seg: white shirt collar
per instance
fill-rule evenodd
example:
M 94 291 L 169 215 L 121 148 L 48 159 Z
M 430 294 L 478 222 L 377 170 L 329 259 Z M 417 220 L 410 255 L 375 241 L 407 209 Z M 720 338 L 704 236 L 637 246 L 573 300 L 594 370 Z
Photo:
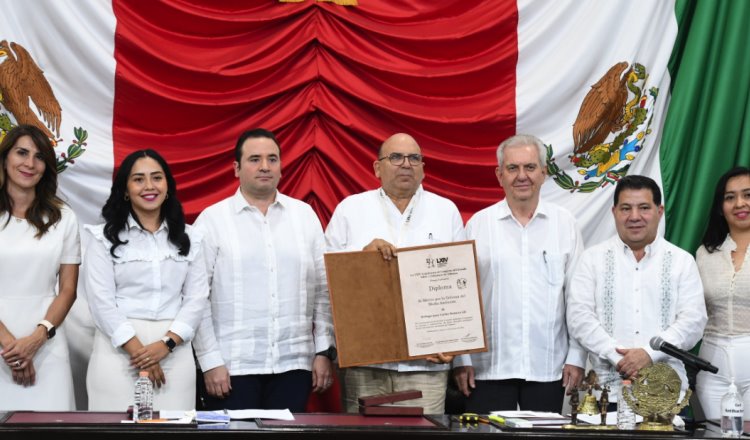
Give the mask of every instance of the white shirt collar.
M 718 248 L 718 249 L 722 251 L 729 252 L 733 251 L 737 249 L 737 245 L 735 241 L 732 239 L 730 234 L 727 234 L 727 235 L 724 241 Z
M 246 209 L 258 209 L 248 203 L 241 191 L 239 187 L 235 193 L 231 198 L 230 202 L 234 213 L 238 213 Z M 285 196 L 276 189 L 276 194 L 275 199 L 271 206 L 277 205 L 281 207 L 284 207 L 286 203 Z
M 137 221 L 132 214 L 129 214 L 127 222 L 127 229 L 129 230 L 134 229 L 142 231 L 147 232 Z M 166 221 L 162 221 L 159 227 L 155 232 L 157 233 L 163 230 L 166 230 L 167 226 Z
M 420 184 L 415 192 L 412 196 L 409 202 L 410 202 L 416 198 L 417 199 L 421 197 L 424 191 L 422 185 Z M 382 186 L 377 190 L 376 189 L 376 194 L 381 194 L 381 193 L 385 195 L 387 200 L 390 200 L 392 204 L 396 205 Z
M 504 219 L 509 217 L 513 217 L 513 215 L 509 205 L 506 198 L 501 202 L 503 203 L 498 204 L 497 213 L 497 219 Z M 538 215 L 548 218 L 549 216 L 549 209 L 548 205 L 540 198 L 534 213 L 531 218 L 532 221 Z
M 645 252 L 645 257 L 647 258 L 654 254 L 654 253 L 658 251 L 662 237 L 661 238 L 658 234 L 654 240 L 654 241 L 645 246 L 644 250 Z M 633 254 L 632 250 L 621 238 L 619 235 L 615 235 L 615 239 L 624 254 Z

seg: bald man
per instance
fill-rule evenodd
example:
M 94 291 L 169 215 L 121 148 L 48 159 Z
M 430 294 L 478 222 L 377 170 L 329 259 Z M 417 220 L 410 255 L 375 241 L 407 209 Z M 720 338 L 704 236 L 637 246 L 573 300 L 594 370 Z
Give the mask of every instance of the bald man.
M 411 135 L 399 133 L 388 138 L 380 147 L 373 165 L 375 175 L 381 182 L 380 188 L 351 196 L 343 200 L 336 209 L 326 231 L 327 248 L 329 252 L 366 250 L 379 251 L 385 259 L 395 258 L 397 248 L 465 240 L 463 224 L 458 210 L 453 202 L 423 189 L 421 184 L 424 177 L 425 161 L 417 141 Z M 433 359 L 347 368 L 344 373 L 346 407 L 348 412 L 357 412 L 358 397 L 414 389 L 422 390 L 423 398 L 398 403 L 405 406 L 422 406 L 426 414 L 443 414 L 449 366 L 444 361 L 451 361 L 445 357 L 437 357 Z

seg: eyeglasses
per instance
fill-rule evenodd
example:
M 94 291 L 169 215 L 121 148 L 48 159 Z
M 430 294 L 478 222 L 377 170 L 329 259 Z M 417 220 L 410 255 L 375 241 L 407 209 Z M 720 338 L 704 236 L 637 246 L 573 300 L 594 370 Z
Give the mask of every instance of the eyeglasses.
M 423 159 L 423 155 L 414 153 L 406 155 L 401 153 L 391 153 L 390 155 L 378 158 L 379 162 L 381 160 L 388 159 L 391 165 L 397 166 L 401 166 L 404 162 L 407 157 L 410 165 L 415 166 L 422 164 Z

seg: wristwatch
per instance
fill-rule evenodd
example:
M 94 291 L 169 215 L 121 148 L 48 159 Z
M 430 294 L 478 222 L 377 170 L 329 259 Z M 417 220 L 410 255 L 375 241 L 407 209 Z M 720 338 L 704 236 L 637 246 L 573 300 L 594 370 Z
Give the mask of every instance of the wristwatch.
M 43 326 L 46 330 L 47 335 L 47 339 L 51 339 L 55 336 L 56 332 L 56 328 L 55 327 L 50 321 L 46 320 L 41 320 L 38 324 L 38 326 Z
M 177 344 L 176 343 L 172 338 L 168 336 L 164 336 L 161 340 L 165 343 L 170 353 L 175 349 Z
M 326 357 L 331 361 L 335 361 L 337 357 L 337 350 L 335 346 L 330 346 L 328 349 L 320 352 L 316 353 L 316 355 L 324 356 Z

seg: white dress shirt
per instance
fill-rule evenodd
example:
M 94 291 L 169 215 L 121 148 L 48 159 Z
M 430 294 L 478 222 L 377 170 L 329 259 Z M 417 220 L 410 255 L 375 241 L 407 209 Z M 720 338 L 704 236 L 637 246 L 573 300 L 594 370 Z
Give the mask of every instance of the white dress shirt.
M 507 201 L 503 200 L 475 214 L 466 225 L 467 237 L 476 241 L 489 352 L 460 356 L 454 362 L 455 366 L 474 365 L 477 380 L 524 379 L 530 381 L 549 382 L 561 379 L 563 364 L 585 367 L 586 353 L 574 340 L 569 340 L 566 323 L 566 285 L 572 274 L 575 263 L 583 248 L 582 238 L 574 217 L 566 210 L 557 205 L 541 201 L 529 222 L 524 226 L 513 216 Z
M 195 224 L 204 234 L 204 247 L 211 289 L 211 316 L 206 314 L 193 344 L 201 367 L 205 371 L 226 364 L 231 375 L 275 374 L 297 369 L 311 370 L 315 354 L 334 345 L 332 320 L 323 259 L 325 240 L 319 219 L 308 204 L 279 193 L 265 215 L 257 208 L 248 204 L 239 188 L 235 195 L 209 207 L 200 214 Z
M 360 251 L 375 238 L 386 240 L 397 248 L 465 240 L 465 233 L 459 211 L 453 202 L 447 199 L 426 191 L 420 186 L 402 214 L 382 189 L 373 190 L 350 196 L 345 199 L 337 206 L 326 230 L 327 247 L 330 252 L 347 251 Z M 371 366 L 386 369 L 401 371 L 441 371 L 449 368 L 448 364 L 435 364 L 422 360 L 408 362 L 376 364 Z
M 89 240 L 84 260 L 85 283 L 90 311 L 96 325 L 111 340 L 113 347 L 120 347 L 137 334 L 128 318 L 151 320 L 172 320 L 169 330 L 178 335 L 185 341 L 191 341 L 207 307 L 208 285 L 202 255 L 200 234 L 186 225 L 191 244 L 189 253 L 185 256 L 179 254 L 179 249 L 168 240 L 168 229 L 165 221 L 154 234 L 145 230 L 130 216 L 124 230 L 120 232 L 120 239 L 128 242 L 117 247 L 115 251 L 117 259 L 110 254 L 111 242 L 104 237 L 103 231 L 104 225 L 85 225 L 85 229 L 91 233 L 93 239 Z
M 590 354 L 590 359 L 601 383 L 610 385 L 610 401 L 616 401 L 619 391 L 620 378 L 614 367 L 622 358 L 615 348 L 643 348 L 654 362 L 668 362 L 682 378 L 683 391 L 687 386 L 685 371 L 681 362 L 659 351 L 654 351 L 648 343 L 655 335 L 684 350 L 690 350 L 701 337 L 707 320 L 703 289 L 696 264 L 691 255 L 660 237 L 645 248 L 646 255 L 638 262 L 632 251 L 617 235 L 608 240 L 584 251 L 575 270 L 571 283 L 567 316 L 569 331 Z
M 708 316 L 705 333 L 709 334 L 733 336 L 740 335 L 750 335 L 750 252 L 746 252 L 744 259 L 739 271 L 735 271 L 734 264 L 732 260 L 732 252 L 738 247 L 728 234 L 724 242 L 711 254 L 702 245 L 695 256 L 705 290 L 705 297 Z

